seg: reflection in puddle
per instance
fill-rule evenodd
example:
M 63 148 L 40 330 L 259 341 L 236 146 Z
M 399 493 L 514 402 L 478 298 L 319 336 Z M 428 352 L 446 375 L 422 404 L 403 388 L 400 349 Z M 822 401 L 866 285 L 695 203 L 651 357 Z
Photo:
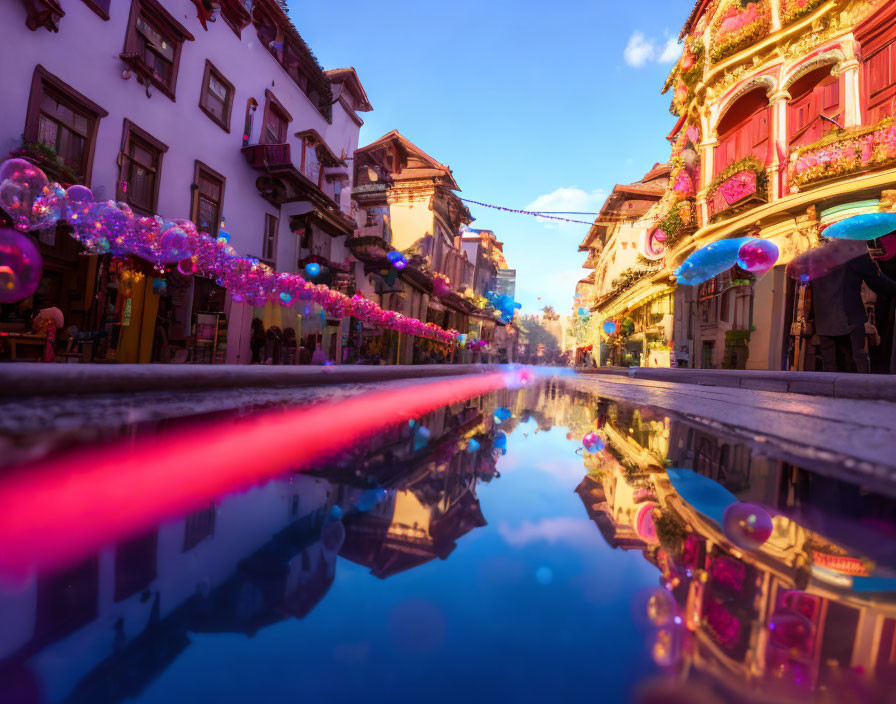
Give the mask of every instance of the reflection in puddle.
M 330 701 L 571 700 L 600 697 L 609 702 L 889 701 L 896 655 L 896 500 L 776 459 L 775 448 L 764 446 L 761 456 L 739 441 L 654 409 L 628 406 L 549 384 L 459 402 L 394 428 L 313 468 L 222 497 L 140 536 L 105 548 L 65 571 L 44 572 L 0 586 L 0 693 L 11 702 L 244 701 L 304 696 Z

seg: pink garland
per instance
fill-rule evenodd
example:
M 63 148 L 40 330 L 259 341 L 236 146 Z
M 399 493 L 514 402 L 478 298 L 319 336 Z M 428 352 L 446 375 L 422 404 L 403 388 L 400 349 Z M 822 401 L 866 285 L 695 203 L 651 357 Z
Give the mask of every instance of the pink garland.
M 194 223 L 181 219 L 169 220 L 158 217 L 136 217 L 127 204 L 113 201 L 95 203 L 90 189 L 79 185 L 64 189 L 58 184 L 49 184 L 44 173 L 24 160 L 9 160 L 0 166 L 0 204 L 9 214 L 18 230 L 36 230 L 54 226 L 62 220 L 72 226 L 72 234 L 91 254 L 133 255 L 154 263 L 157 270 L 163 273 L 166 264 L 175 264 L 182 274 L 196 273 L 213 279 L 229 291 L 234 302 L 257 306 L 272 302 L 287 306 L 309 301 L 318 304 L 332 317 L 341 318 L 349 315 L 376 326 L 445 343 L 454 342 L 460 333 L 382 308 L 360 295 L 349 297 L 322 284 L 315 284 L 296 274 L 279 272 L 253 258 L 239 256 L 224 236 L 216 239 L 207 234 L 198 232 Z

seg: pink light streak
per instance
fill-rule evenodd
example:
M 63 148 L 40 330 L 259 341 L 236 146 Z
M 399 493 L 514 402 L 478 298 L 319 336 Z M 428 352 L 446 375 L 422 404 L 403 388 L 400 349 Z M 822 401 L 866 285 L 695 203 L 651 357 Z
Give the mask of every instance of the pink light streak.
M 213 498 L 248 487 L 295 469 L 306 469 L 316 461 L 391 427 L 444 406 L 501 389 L 522 387 L 535 376 L 528 368 L 505 372 L 461 376 L 399 389 L 370 392 L 353 398 L 281 412 L 265 413 L 241 422 L 224 421 L 101 447 L 83 448 L 24 467 L 0 479 L 0 575 L 17 579 L 26 577 L 33 570 L 44 572 L 76 563 L 104 546 L 150 529 L 163 520 L 179 516 L 207 505 Z

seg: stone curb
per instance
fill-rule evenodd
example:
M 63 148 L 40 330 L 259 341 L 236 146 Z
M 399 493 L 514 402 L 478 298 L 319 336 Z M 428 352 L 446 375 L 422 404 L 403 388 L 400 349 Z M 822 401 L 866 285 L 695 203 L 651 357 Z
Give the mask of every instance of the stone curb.
M 188 365 L 137 364 L 108 365 L 22 364 L 0 364 L 0 397 L 26 397 L 59 394 L 83 394 L 155 391 L 174 391 L 254 387 L 331 385 L 389 381 L 406 379 L 453 376 L 497 371 L 501 368 L 496 365 L 409 365 L 396 366 L 337 365 L 326 367 L 306 366 Z
M 598 369 L 581 370 L 584 374 L 622 376 L 641 380 L 691 384 L 790 393 L 794 393 L 835 397 L 896 402 L 896 375 L 867 375 L 815 372 L 793 372 L 750 370 L 705 370 L 693 369 L 631 368 L 610 367 Z

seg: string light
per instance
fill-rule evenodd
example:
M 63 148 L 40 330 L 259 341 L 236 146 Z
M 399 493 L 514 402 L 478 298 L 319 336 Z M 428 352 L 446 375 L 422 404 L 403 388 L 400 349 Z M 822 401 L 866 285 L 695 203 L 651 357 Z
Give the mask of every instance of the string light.
M 468 199 L 462 198 L 460 200 L 466 203 L 470 203 L 479 206 L 511 213 L 527 215 L 552 220 L 578 224 L 582 224 L 591 226 L 594 223 L 590 221 L 584 221 L 566 218 L 553 215 L 548 215 L 541 212 L 523 210 L 494 205 Z

